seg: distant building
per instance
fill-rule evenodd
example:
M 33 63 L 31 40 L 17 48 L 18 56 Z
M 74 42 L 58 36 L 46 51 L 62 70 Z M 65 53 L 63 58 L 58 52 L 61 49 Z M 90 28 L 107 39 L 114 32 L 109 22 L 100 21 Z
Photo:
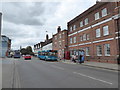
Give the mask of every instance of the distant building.
M 120 32 L 120 2 L 97 2 L 97 3 L 70 21 L 68 23 L 68 48 L 72 56 L 73 52 L 75 55 L 79 49 L 83 49 L 85 52 L 85 60 L 93 61 L 106 62 L 113 63 L 117 63 L 117 56 L 120 54 L 119 49 L 120 44 L 118 44 L 120 40 L 119 41 L 118 35 Z
M 7 37 L 3 35 L 2 36 L 2 51 L 1 49 L 2 53 L 1 57 L 6 57 L 9 53 L 9 52 L 11 49 L 11 39 L 10 39 Z
M 60 59 L 65 58 L 65 52 L 68 51 L 67 48 L 68 43 L 67 38 L 67 30 L 63 30 L 61 31 L 60 25 L 57 29 L 57 33 L 53 35 L 53 40 L 52 38 L 53 44 L 52 46 L 53 50 L 57 50 L 58 52 L 58 56 Z
M 42 45 L 42 48 L 40 49 L 45 50 L 52 50 L 52 38 L 49 39 L 48 33 L 46 36 L 46 40 L 45 41 Z
M 39 44 L 34 45 L 34 54 L 37 55 L 38 55 L 38 51 L 47 50 L 52 50 L 52 39 L 53 38 L 49 39 L 48 33 L 46 36 L 46 40 L 43 42 L 37 43 Z

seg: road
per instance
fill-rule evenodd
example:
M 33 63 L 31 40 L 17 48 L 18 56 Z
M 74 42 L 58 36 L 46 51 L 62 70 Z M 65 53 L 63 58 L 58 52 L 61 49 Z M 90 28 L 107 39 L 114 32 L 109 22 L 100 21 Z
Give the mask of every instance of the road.
M 22 59 L 20 59 L 7 58 L 2 61 L 3 62 L 2 71 L 3 69 L 2 78 L 3 78 L 2 83 L 2 87 L 5 88 L 118 88 L 118 72 L 116 71 L 99 69 L 97 68 L 90 67 L 77 64 L 67 64 L 60 62 L 53 62 L 43 61 L 36 58 L 32 58 L 32 60 L 25 60 L 21 58 Z

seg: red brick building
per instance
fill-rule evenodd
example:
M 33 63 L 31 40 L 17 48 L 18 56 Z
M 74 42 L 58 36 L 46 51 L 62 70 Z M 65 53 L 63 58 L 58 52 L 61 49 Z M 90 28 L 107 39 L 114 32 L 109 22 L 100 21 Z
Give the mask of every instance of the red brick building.
M 52 45 L 53 50 L 57 50 L 58 52 L 58 56 L 61 60 L 65 55 L 65 52 L 68 51 L 67 48 L 68 40 L 67 42 L 67 38 L 68 34 L 67 36 L 67 30 L 63 30 L 61 31 L 60 25 L 57 30 L 57 33 L 53 35 L 53 40 L 52 38 L 53 44 L 52 43 L 53 47 Z
M 72 55 L 73 51 L 76 54 L 78 49 L 82 49 L 85 50 L 85 55 L 86 55 L 85 59 L 87 60 L 94 61 L 107 62 L 116 63 L 117 61 L 117 57 L 119 54 L 118 34 L 118 31 L 120 27 L 120 2 L 98 2 L 93 6 L 91 7 L 87 10 L 81 14 L 70 21 L 68 23 L 68 49 Z

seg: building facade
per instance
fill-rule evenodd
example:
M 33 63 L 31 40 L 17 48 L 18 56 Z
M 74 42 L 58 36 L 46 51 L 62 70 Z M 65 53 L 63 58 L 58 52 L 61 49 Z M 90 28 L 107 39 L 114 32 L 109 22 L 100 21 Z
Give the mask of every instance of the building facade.
M 67 35 L 67 30 L 63 30 L 61 31 L 60 25 L 57 29 L 57 33 L 53 35 L 53 40 L 52 38 L 53 44 L 52 49 L 55 50 L 59 51 L 58 52 L 58 57 L 61 59 L 65 57 L 65 53 L 67 50 L 68 43 L 67 39 L 68 33 Z
M 0 57 L 2 57 L 2 51 L 1 53 L 2 49 L 2 45 L 1 36 L 1 27 L 2 17 L 2 13 L 0 11 Z
M 0 11 L 0 38 L 1 36 L 1 29 L 2 17 L 2 13 Z
M 68 50 L 70 51 L 70 55 L 75 54 L 77 54 L 77 52 L 79 49 L 83 49 L 85 52 L 85 59 L 91 61 L 107 62 L 112 63 L 117 63 L 117 57 L 119 54 L 118 37 L 120 25 L 120 2 L 98 2 L 93 6 L 89 8 L 89 9 L 82 13 L 81 14 L 70 21 L 68 23 Z
M 1 57 L 5 57 L 9 55 L 8 54 L 11 49 L 11 39 L 10 39 L 7 37 L 3 35 L 2 36 L 2 51 L 1 49 L 2 53 L 1 51 Z

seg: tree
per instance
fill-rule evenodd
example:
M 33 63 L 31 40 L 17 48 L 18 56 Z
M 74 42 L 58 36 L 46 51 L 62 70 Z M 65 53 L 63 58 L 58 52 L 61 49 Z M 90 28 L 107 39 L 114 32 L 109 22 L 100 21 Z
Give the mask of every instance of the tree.
M 24 48 L 23 47 L 20 51 L 22 55 L 26 55 L 27 53 L 26 49 Z
M 34 54 L 32 50 L 32 47 L 31 46 L 27 46 L 26 48 L 27 54 L 33 55 Z
M 32 47 L 30 46 L 25 47 L 27 48 L 22 48 L 20 51 L 22 55 L 31 54 L 29 55 L 34 55 L 33 50 L 32 52 Z

